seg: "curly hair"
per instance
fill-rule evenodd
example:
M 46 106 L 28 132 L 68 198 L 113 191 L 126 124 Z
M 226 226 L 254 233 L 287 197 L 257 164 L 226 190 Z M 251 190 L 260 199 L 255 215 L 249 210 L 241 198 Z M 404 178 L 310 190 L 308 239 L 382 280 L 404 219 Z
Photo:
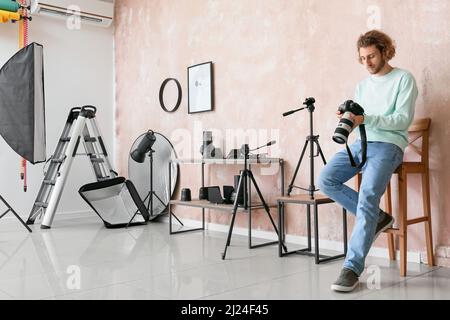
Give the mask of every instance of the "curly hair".
M 359 49 L 363 47 L 364 48 L 375 45 L 378 50 L 388 59 L 386 60 L 391 60 L 395 56 L 396 50 L 395 42 L 386 34 L 378 30 L 371 30 L 360 36 L 357 42 L 358 59 L 360 63 L 362 63 L 361 58 L 359 55 Z

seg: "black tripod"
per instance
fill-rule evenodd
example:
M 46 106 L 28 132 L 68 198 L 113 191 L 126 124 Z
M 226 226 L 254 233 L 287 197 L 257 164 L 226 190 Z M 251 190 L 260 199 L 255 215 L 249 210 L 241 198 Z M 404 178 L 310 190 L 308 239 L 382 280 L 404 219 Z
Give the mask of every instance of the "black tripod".
M 313 113 L 315 109 L 314 102 L 315 104 L 315 98 L 307 98 L 303 104 L 307 106 L 301 108 L 284 113 L 283 116 L 287 116 L 301 110 L 308 109 L 310 116 L 310 135 L 306 139 L 301 155 L 296 167 L 295 172 L 291 181 L 288 188 L 287 195 L 289 196 L 291 192 L 294 187 L 303 190 L 308 191 L 311 199 L 314 199 L 314 192 L 319 191 L 316 188 L 314 181 L 314 158 L 320 155 L 322 159 L 324 164 L 326 164 L 326 161 L 319 143 L 319 135 L 313 135 Z M 310 169 L 310 183 L 309 188 L 304 188 L 296 186 L 294 184 L 300 166 L 306 150 L 309 143 Z M 314 143 L 317 148 L 317 153 L 314 155 Z
M 250 152 L 275 143 L 275 141 L 272 141 L 267 144 L 261 147 L 251 150 L 247 144 L 244 145 L 242 150 L 244 154 L 244 170 L 241 171 L 235 198 L 232 211 L 232 218 L 229 229 L 227 240 L 224 251 L 222 255 L 222 259 L 225 259 L 228 246 L 230 245 L 232 233 L 237 212 L 238 208 L 239 194 L 243 194 L 244 209 L 247 210 L 249 209 L 249 201 L 251 204 L 247 191 L 248 187 L 248 183 L 252 183 L 255 188 L 263 206 L 272 224 L 277 235 L 278 235 L 278 231 L 273 219 L 270 213 L 269 207 L 264 199 L 251 170 L 249 169 L 248 162 Z M 274 244 L 278 242 L 272 242 L 263 245 Z M 283 245 L 284 249 L 287 250 L 285 246 Z
M 153 189 L 153 156 L 154 150 L 150 148 L 148 155 L 150 160 L 149 162 L 150 170 L 150 177 L 149 181 L 150 183 L 150 187 L 149 191 L 147 195 L 143 201 L 144 205 L 148 198 L 148 203 L 146 208 L 150 215 L 149 220 L 150 221 L 155 219 L 159 216 L 154 216 L 153 213 L 153 196 L 154 196 L 160 201 L 163 206 L 167 206 L 166 205 L 156 193 Z M 134 214 L 131 219 L 126 226 L 127 227 L 129 226 L 135 217 L 139 212 L 139 210 L 137 210 Z M 183 223 L 171 212 L 170 212 L 180 224 L 183 225 Z
M 2 214 L 0 215 L 0 219 L 4 217 L 7 213 L 11 211 L 17 218 L 26 229 L 31 233 L 32 231 L 27 225 L 14 210 L 6 201 L 0 194 L 0 199 L 5 205 L 8 209 Z

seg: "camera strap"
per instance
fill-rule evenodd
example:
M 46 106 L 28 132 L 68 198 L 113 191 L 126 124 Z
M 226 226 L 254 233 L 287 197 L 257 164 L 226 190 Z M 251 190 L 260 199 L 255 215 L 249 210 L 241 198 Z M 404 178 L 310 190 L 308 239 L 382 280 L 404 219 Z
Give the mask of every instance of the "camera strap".
M 360 170 L 364 165 L 367 159 L 367 138 L 366 133 L 365 126 L 366 125 L 362 124 L 359 126 L 361 141 L 361 145 L 362 155 L 361 164 L 357 165 L 354 159 L 351 151 L 347 143 L 346 142 L 346 147 L 347 151 L 351 164 L 352 167 L 356 167 Z

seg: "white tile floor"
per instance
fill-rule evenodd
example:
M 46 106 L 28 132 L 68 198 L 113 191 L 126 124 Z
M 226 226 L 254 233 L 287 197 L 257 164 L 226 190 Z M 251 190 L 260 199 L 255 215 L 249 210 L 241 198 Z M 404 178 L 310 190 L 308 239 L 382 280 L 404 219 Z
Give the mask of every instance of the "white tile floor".
M 248 250 L 246 237 L 234 236 L 225 261 L 220 260 L 227 234 L 207 231 L 200 231 L 169 236 L 168 224 L 161 222 L 125 229 L 107 230 L 93 214 L 92 218 L 74 219 L 55 219 L 52 230 L 41 230 L 38 225 L 32 227 L 34 233 L 30 234 L 13 218 L 0 220 L 0 299 L 313 299 L 450 299 L 450 269 L 414 264 L 409 264 L 409 277 L 400 278 L 397 264 L 383 259 L 369 258 L 366 264 L 370 271 L 363 273 L 361 285 L 351 294 L 342 294 L 330 291 L 330 285 L 336 278 L 341 268 L 342 260 L 316 265 L 312 257 L 294 255 L 282 258 L 278 258 L 276 246 Z

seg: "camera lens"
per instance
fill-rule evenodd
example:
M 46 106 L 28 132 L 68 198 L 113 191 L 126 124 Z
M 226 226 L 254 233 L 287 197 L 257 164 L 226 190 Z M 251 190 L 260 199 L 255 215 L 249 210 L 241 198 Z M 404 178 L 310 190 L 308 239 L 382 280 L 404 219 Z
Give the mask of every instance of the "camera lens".
M 346 111 L 342 117 L 339 122 L 337 127 L 332 138 L 336 143 L 340 144 L 344 144 L 347 142 L 349 134 L 350 134 L 353 129 L 354 122 L 350 119 L 350 113 Z

